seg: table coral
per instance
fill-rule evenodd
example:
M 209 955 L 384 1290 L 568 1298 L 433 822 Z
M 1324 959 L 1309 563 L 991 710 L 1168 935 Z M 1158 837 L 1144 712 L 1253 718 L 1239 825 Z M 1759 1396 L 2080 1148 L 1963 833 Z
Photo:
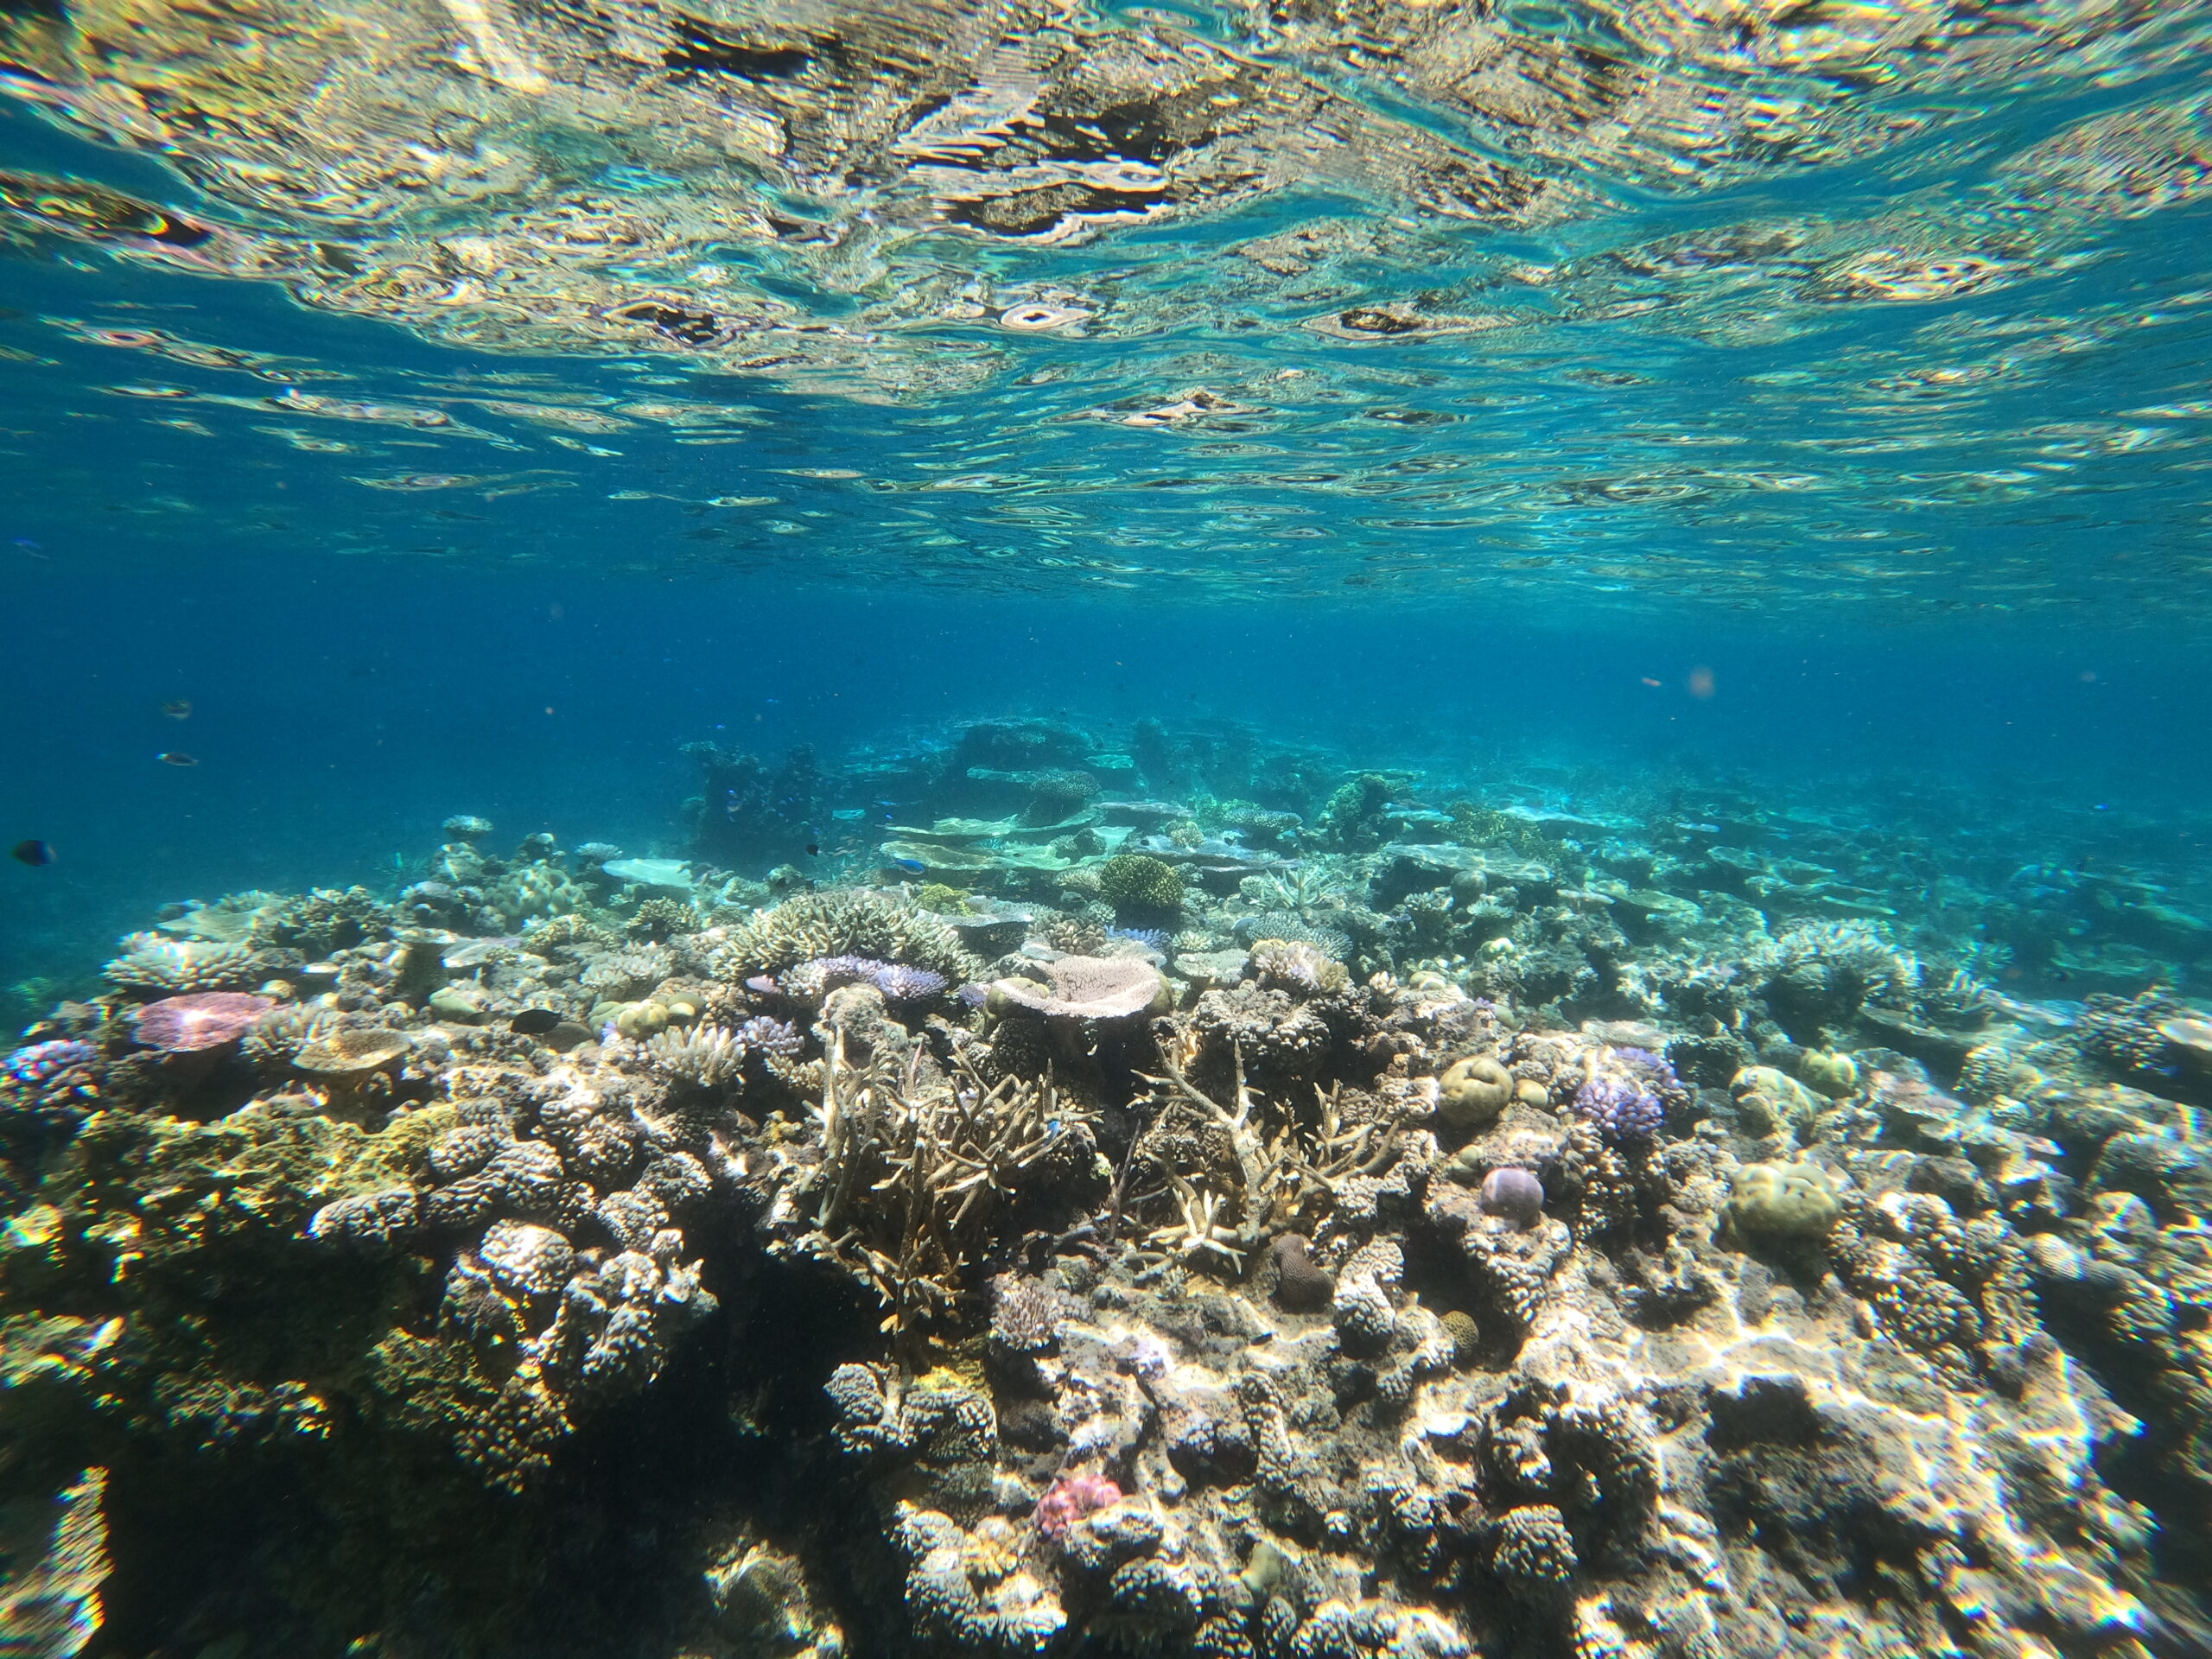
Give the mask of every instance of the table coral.
M 191 1052 L 223 1046 L 237 1041 L 263 1017 L 278 1006 L 270 998 L 238 993 L 208 992 L 168 997 L 143 1006 L 137 1013 L 136 1032 L 139 1042 L 168 1052 Z

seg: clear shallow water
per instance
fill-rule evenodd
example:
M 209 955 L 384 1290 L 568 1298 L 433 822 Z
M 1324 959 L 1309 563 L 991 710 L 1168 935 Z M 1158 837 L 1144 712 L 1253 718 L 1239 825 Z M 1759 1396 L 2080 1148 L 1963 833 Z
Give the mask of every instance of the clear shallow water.
M 1819 1143 L 1853 1191 L 1984 1203 L 1927 1093 L 1973 1132 L 1993 1214 L 2095 1261 L 2034 1257 L 2035 1328 L 1969 1283 L 1988 1341 L 1907 1357 L 1977 1413 L 1962 1466 L 1998 1461 L 2021 1368 L 2067 1355 L 2028 1395 L 2096 1522 L 2057 1548 L 2149 1599 L 2024 1616 L 2063 1653 L 2196 1653 L 2212 1501 L 2196 1117 L 2212 1100 L 2164 1023 L 2212 1004 L 2212 778 L 2206 767 L 2212 107 L 2206 6 L 958 7 L 270 4 L 17 6 L 0 16 L 0 842 L 45 838 L 58 861 L 0 866 L 0 1019 L 13 1029 L 101 990 L 117 938 L 228 892 L 367 886 L 385 900 L 438 870 L 449 814 L 489 817 L 495 857 L 531 832 L 716 863 L 742 899 L 926 875 L 877 854 L 889 822 L 1015 811 L 946 760 L 970 721 L 1043 718 L 1059 763 L 1100 761 L 1107 796 L 1153 794 L 1212 834 L 1257 804 L 1303 815 L 1313 839 L 1274 850 L 1333 893 L 1304 917 L 1370 972 L 1441 973 L 1535 1029 L 1655 1019 L 1702 1103 L 1675 1153 L 1784 1159 L 1726 1096 L 1738 1063 L 1855 1048 L 1866 1074 L 1850 1128 Z M 824 1441 L 821 1376 L 886 1350 L 851 1284 L 776 1280 L 736 1222 L 686 1223 L 729 1312 L 658 1383 L 580 1427 L 546 1497 L 501 1510 L 447 1457 L 405 1493 L 308 1464 L 226 1462 L 205 1540 L 144 1446 L 259 1444 L 298 1372 L 365 1422 L 391 1405 L 341 1319 L 271 1333 L 159 1219 L 176 1187 L 118 1183 L 103 1201 L 153 1218 L 152 1271 L 46 1261 L 35 1213 L 0 1236 L 0 1302 L 86 1320 L 111 1307 L 162 1365 L 226 1377 L 220 1408 L 159 1395 L 107 1444 L 34 1426 L 29 1464 L 111 1459 L 112 1651 L 320 1653 L 390 1618 L 389 1653 L 684 1651 L 703 1559 L 765 1535 L 803 1555 L 817 1605 L 897 1652 L 898 1567 L 837 1561 L 804 1516 L 838 1466 L 759 1450 Z M 416 1503 L 537 1564 L 607 1529 L 639 1542 L 622 1593 L 508 1616 L 519 1579 L 491 1566 L 476 1599 L 375 1527 Z M 1513 899 L 1526 970 L 1414 906 L 1378 843 L 1446 838 L 1511 866 L 1538 833 L 1499 809 L 1545 816 L 1560 871 Z M 1850 1357 L 1912 1320 L 1864 1262 L 1770 1296 L 1730 1250 L 1725 1310 Z M 1806 1013 L 1776 967 L 1865 922 L 1927 967 L 1910 1007 Z M 827 781 L 735 855 L 687 743 L 766 756 L 810 747 Z M 284 1059 L 175 1077 L 112 1033 L 116 1109 L 209 1116 L 299 1081 Z M 441 1344 L 447 1238 L 404 1283 L 338 1283 Z M 1381 768 L 1413 818 L 1323 830 L 1338 784 Z M 1653 887 L 1706 906 L 1702 931 L 1612 938 L 1588 914 L 1647 915 Z M 1193 905 L 1179 954 L 1252 943 L 1236 884 Z M 1005 892 L 1069 910 L 1061 941 L 1134 918 L 1014 869 Z M 315 1575 L 283 1550 L 372 1561 L 319 1624 Z M 500 1002 L 594 1020 L 594 997 L 492 976 Z M 267 1257 L 251 1223 L 243 1276 L 302 1271 L 306 1199 Z M 744 1351 L 794 1306 L 827 1310 L 763 1373 Z M 2150 1148 L 2107 1160 L 2094 1100 L 2117 1101 Z M 2166 1325 L 2114 1295 L 2119 1268 L 2176 1289 Z M 2085 1037 L 2088 997 L 2174 995 Z M 1567 1639 L 1541 1621 L 1484 1625 L 1485 1652 Z M 1378 1090 L 1379 1048 L 1345 1044 L 1333 1080 Z M 1885 1654 L 1958 1637 L 1970 1592 Z M 588 908 L 626 939 L 643 901 L 593 887 Z M 432 1022 L 386 984 L 347 1014 Z M 1131 1072 L 1073 1082 L 1117 1122 Z M 206 1295 L 209 1353 L 165 1342 Z M 800 1651 L 721 1626 L 715 1654 Z M 1173 1229 L 1165 1185 L 1136 1200 L 1144 1228 Z M 503 939 L 521 911 L 441 919 Z M 1755 1621 L 1726 1626 L 1738 1652 L 1784 1639 Z M 1860 1635 L 1895 1610 L 1843 1592 Z M 1424 1027 L 1416 1072 L 1460 1052 Z M 2062 1198 L 2017 1197 L 2044 1158 Z

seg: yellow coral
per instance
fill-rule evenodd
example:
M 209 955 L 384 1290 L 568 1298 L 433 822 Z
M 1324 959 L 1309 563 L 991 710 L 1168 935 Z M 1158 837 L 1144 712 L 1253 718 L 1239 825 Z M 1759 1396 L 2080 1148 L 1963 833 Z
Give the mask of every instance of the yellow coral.
M 1516 1084 L 1511 1073 L 1497 1059 L 1484 1055 L 1460 1059 L 1445 1071 L 1439 1081 L 1439 1115 L 1448 1126 L 1462 1130 L 1479 1130 L 1495 1121 L 1516 1096 Z
M 1738 1171 L 1726 1211 L 1730 1224 L 1738 1232 L 1756 1236 L 1811 1239 L 1824 1237 L 1840 1215 L 1840 1205 L 1833 1183 L 1825 1171 L 1812 1164 L 1800 1163 L 1792 1165 L 1751 1164 Z
M 1798 1065 L 1802 1084 L 1816 1093 L 1835 1100 L 1848 1099 L 1856 1090 L 1859 1080 L 1856 1064 L 1850 1055 L 1826 1050 L 1805 1052 Z

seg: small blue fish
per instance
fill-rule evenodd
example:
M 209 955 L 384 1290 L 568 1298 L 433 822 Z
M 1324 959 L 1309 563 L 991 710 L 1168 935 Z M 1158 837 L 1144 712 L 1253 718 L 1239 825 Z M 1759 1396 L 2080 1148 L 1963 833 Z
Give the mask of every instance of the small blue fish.
M 925 873 L 927 866 L 921 861 L 912 857 L 893 857 L 889 861 L 897 867 L 910 873 L 918 874 Z

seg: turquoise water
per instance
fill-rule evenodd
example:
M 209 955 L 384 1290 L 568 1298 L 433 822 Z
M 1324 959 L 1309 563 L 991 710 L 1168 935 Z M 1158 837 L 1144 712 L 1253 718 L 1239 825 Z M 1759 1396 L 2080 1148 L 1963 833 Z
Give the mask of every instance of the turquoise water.
M 51 849 L 0 865 L 0 1021 L 99 1051 L 79 1095 L 0 1079 L 0 1648 L 65 1655 L 899 1653 L 2180 1655 L 2212 1652 L 2212 1376 L 2200 1114 L 2212 1105 L 2212 7 L 2059 5 L 99 5 L 0 7 L 0 839 Z M 551 1389 L 568 1440 L 499 1452 L 558 1294 L 481 1324 L 490 1208 L 334 1257 L 310 1218 L 372 1191 L 430 1205 L 452 1180 L 330 1145 L 487 1127 L 550 1147 L 538 1097 L 573 1072 L 712 1179 L 671 1213 L 710 1296 L 615 1383 Z M 870 1277 L 797 1170 L 833 1166 L 834 1057 L 849 1040 L 865 1075 L 1064 1089 L 1114 1187 L 1017 1191 L 919 1315 Z M 269 996 L 276 1024 L 203 1051 L 148 1039 L 142 1007 L 207 988 L 103 968 L 226 896 L 359 887 L 381 915 L 364 940 L 259 922 L 227 991 Z M 1224 1094 L 1253 1052 L 1259 1116 L 1319 1167 L 1339 1149 L 1313 1101 L 1365 1102 L 1414 1187 L 1274 1216 L 1173 1129 L 1172 1059 Z M 1603 1357 L 1484 1301 L 1512 1272 L 1453 1257 L 1455 1186 L 1528 1169 L 1574 1251 L 1543 1270 Z M 1566 1376 L 1663 1441 L 1669 1545 L 1613 1535 L 1633 1447 L 1579 1489 L 1500 1462 L 1522 1423 L 1563 1469 L 1605 1460 L 1515 1390 Z M 1022 913 L 963 957 L 858 931 L 749 957 L 729 939 L 797 896 L 861 893 L 936 918 Z M 1265 1412 L 1214 1347 L 1244 1319 L 1342 1349 L 1285 1408 L 1333 1497 L 1268 1485 Z M 989 1404 L 989 1449 L 851 1452 L 851 1363 Z M 1482 1335 L 1429 1339 L 1420 1410 L 1491 1425 L 1411 1460 L 1427 1532 L 1345 1472 L 1399 1454 L 1388 1370 L 1433 1311 Z M 1082 1027 L 1020 1023 L 1058 958 L 1155 961 L 1161 997 Z M 1378 1238 L 1405 1255 L 1377 1345 L 1284 1289 L 1306 1236 L 1341 1301 Z M 595 1272 L 651 1251 L 575 1196 L 584 1156 L 565 1142 L 561 1205 L 504 1208 Z M 856 954 L 951 980 L 864 1030 L 802 970 Z M 1083 1566 L 1078 1476 L 1153 1504 L 1168 1538 Z M 1573 1146 L 1577 1068 L 1665 1101 L 1664 1132 Z M 788 1020 L 795 1048 L 741 1084 L 648 1039 Z M 1406 1104 L 1478 1054 L 1534 1087 L 1492 1128 Z M 295 1062 L 323 1016 L 415 1044 L 371 1086 Z M 1745 1168 L 1815 1165 L 1834 1233 L 1755 1216 Z M 994 1324 L 1016 1277 L 1089 1311 L 1031 1351 Z M 1101 1451 L 1071 1401 L 1118 1376 L 1155 1426 Z M 1138 849 L 1186 871 L 1164 910 L 1115 899 L 1105 862 Z M 1539 1509 L 1573 1535 L 1550 1590 L 1515 1564 Z M 1143 1439 L 1234 1396 L 1218 1459 Z M 1226 1203 L 1232 1249 L 1192 1237 L 1175 1180 Z M 1853 1484 L 1910 1468 L 1940 1515 Z M 622 857 L 689 862 L 671 886 L 602 873 Z M 1188 1605 L 1114 1575 L 1160 1561 Z M 1650 1046 L 1687 1092 L 1618 1068 Z M 1814 1404 L 1741 1403 L 1783 1373 Z M 96 1546 L 66 1548 L 67 1516 L 105 1516 Z M 1325 963 L 1269 967 L 1273 931 Z

